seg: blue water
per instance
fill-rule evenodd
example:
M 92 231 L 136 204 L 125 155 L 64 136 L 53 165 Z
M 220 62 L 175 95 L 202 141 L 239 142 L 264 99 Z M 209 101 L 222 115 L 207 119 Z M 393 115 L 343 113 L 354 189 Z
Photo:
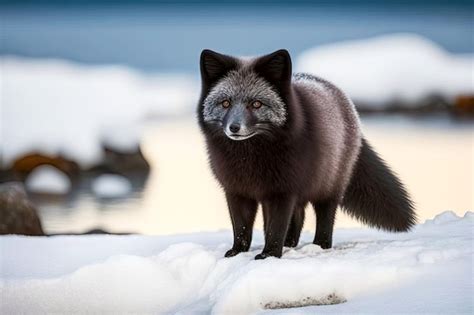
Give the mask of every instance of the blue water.
M 473 3 L 433 5 L 418 2 L 412 5 L 408 2 L 397 3 L 392 1 L 389 6 L 360 1 L 349 5 L 332 5 L 274 6 L 270 8 L 263 6 L 226 6 L 189 4 L 185 5 L 125 5 L 117 6 L 93 5 L 93 1 L 86 5 L 67 6 L 58 4 L 37 6 L 0 5 L 0 19 L 2 24 L 0 53 L 40 58 L 59 58 L 92 64 L 123 64 L 145 71 L 187 72 L 198 73 L 197 61 L 202 48 L 209 48 L 231 54 L 248 55 L 260 54 L 286 47 L 294 56 L 314 46 L 337 41 L 370 37 L 375 35 L 398 32 L 412 32 L 420 34 L 435 41 L 451 52 L 473 53 Z

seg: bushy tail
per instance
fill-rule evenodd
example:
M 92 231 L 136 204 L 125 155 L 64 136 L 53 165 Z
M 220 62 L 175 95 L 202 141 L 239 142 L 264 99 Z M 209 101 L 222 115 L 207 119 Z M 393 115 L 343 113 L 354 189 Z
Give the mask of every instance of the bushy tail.
M 412 202 L 406 190 L 401 182 L 391 170 L 372 148 L 364 138 L 362 144 L 361 151 L 356 164 L 348 187 L 345 193 L 342 205 L 344 211 L 357 219 L 370 226 L 395 232 L 408 231 L 416 222 L 416 216 Z

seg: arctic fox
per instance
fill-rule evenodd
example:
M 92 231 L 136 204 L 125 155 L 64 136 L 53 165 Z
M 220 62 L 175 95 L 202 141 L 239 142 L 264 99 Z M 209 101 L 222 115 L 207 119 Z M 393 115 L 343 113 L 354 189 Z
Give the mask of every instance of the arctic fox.
M 261 259 L 271 256 L 281 257 L 283 246 L 297 246 L 304 220 L 304 209 L 310 202 L 316 213 L 316 229 L 314 243 L 325 249 L 332 247 L 332 238 L 337 206 L 369 226 L 396 232 L 409 230 L 416 222 L 413 205 L 404 187 L 396 176 L 362 136 L 358 115 L 351 100 L 332 83 L 312 75 L 300 73 L 293 75 L 290 55 L 285 49 L 263 56 L 250 59 L 238 58 L 204 50 L 201 55 L 200 65 L 202 82 L 202 92 L 198 106 L 198 120 L 205 137 L 212 171 L 224 190 L 233 226 L 234 240 L 233 246 L 224 256 L 229 257 L 249 250 L 258 203 L 262 205 L 264 221 L 265 245 L 263 251 L 254 258 Z

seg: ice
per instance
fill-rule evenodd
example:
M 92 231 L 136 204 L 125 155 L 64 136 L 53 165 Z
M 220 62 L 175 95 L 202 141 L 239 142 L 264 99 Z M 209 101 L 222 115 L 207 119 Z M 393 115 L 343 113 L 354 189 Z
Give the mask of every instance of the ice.
M 130 181 L 125 177 L 120 175 L 112 174 L 105 174 L 101 175 L 94 180 L 92 184 L 92 190 L 94 194 L 100 197 L 106 198 L 110 198 L 124 196 L 131 192 L 132 188 Z
M 29 191 L 37 193 L 65 194 L 69 192 L 71 188 L 71 182 L 68 176 L 54 167 L 47 165 L 43 165 L 35 168 L 27 178 L 25 184 L 28 190 Z
M 97 163 L 101 156 L 101 141 L 111 142 L 116 146 L 127 148 L 138 145 L 139 131 L 138 125 L 148 118 L 163 115 L 177 115 L 192 109 L 197 98 L 199 86 L 191 76 L 178 74 L 147 75 L 122 66 L 89 66 L 58 60 L 32 59 L 0 56 L 2 88 L 1 94 L 2 104 L 1 132 L 2 136 L 1 152 L 6 167 L 19 155 L 32 151 L 48 154 L 62 153 L 85 166 Z
M 442 213 L 437 218 L 450 218 L 434 224 L 428 223 L 419 225 L 410 233 L 393 234 L 367 229 L 343 229 L 335 231 L 335 247 L 326 251 L 311 243 L 312 234 L 306 233 L 300 246 L 295 249 L 285 248 L 282 259 L 271 258 L 257 261 L 252 258 L 262 249 L 262 236 L 257 231 L 251 251 L 232 258 L 222 258 L 231 243 L 231 231 L 170 236 L 74 236 L 38 237 L 6 236 L 0 237 L 0 248 L 2 255 L 0 308 L 6 313 L 85 313 L 174 313 L 178 314 L 205 313 L 219 314 L 264 312 L 286 314 L 291 306 L 291 313 L 414 313 L 427 312 L 469 314 L 473 312 L 472 249 L 474 220 L 471 212 L 462 217 L 454 217 L 448 213 Z
M 393 34 L 368 39 L 343 42 L 318 47 L 308 50 L 299 56 L 296 63 L 297 71 L 313 73 L 331 81 L 341 88 L 357 103 L 362 101 L 365 105 L 382 107 L 393 101 L 408 102 L 415 105 L 417 101 L 432 94 L 440 94 L 450 99 L 460 94 L 474 94 L 474 84 L 472 75 L 474 68 L 474 55 L 454 55 L 446 51 L 430 40 L 414 34 Z

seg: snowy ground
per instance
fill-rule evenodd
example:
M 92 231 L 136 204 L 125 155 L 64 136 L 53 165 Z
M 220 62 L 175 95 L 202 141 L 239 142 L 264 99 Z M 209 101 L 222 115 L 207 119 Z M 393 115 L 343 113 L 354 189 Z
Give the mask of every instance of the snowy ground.
M 248 313 L 263 312 L 287 314 L 289 309 L 268 310 L 268 308 L 344 302 L 336 305 L 323 305 L 292 308 L 290 313 L 462 313 L 471 314 L 473 310 L 473 236 L 474 214 L 469 212 L 461 218 L 450 212 L 445 212 L 417 227 L 411 233 L 392 234 L 366 229 L 340 229 L 335 231 L 335 248 L 325 251 L 310 243 L 311 235 L 305 234 L 302 244 L 296 249 L 286 249 L 282 259 L 252 260 L 262 247 L 261 233 L 257 232 L 252 251 L 229 259 L 221 258 L 231 242 L 231 233 L 227 231 L 171 236 L 76 236 L 40 237 L 4 236 L 0 238 L 1 262 L 1 308 L 3 314 L 56 312 L 167 313 Z

